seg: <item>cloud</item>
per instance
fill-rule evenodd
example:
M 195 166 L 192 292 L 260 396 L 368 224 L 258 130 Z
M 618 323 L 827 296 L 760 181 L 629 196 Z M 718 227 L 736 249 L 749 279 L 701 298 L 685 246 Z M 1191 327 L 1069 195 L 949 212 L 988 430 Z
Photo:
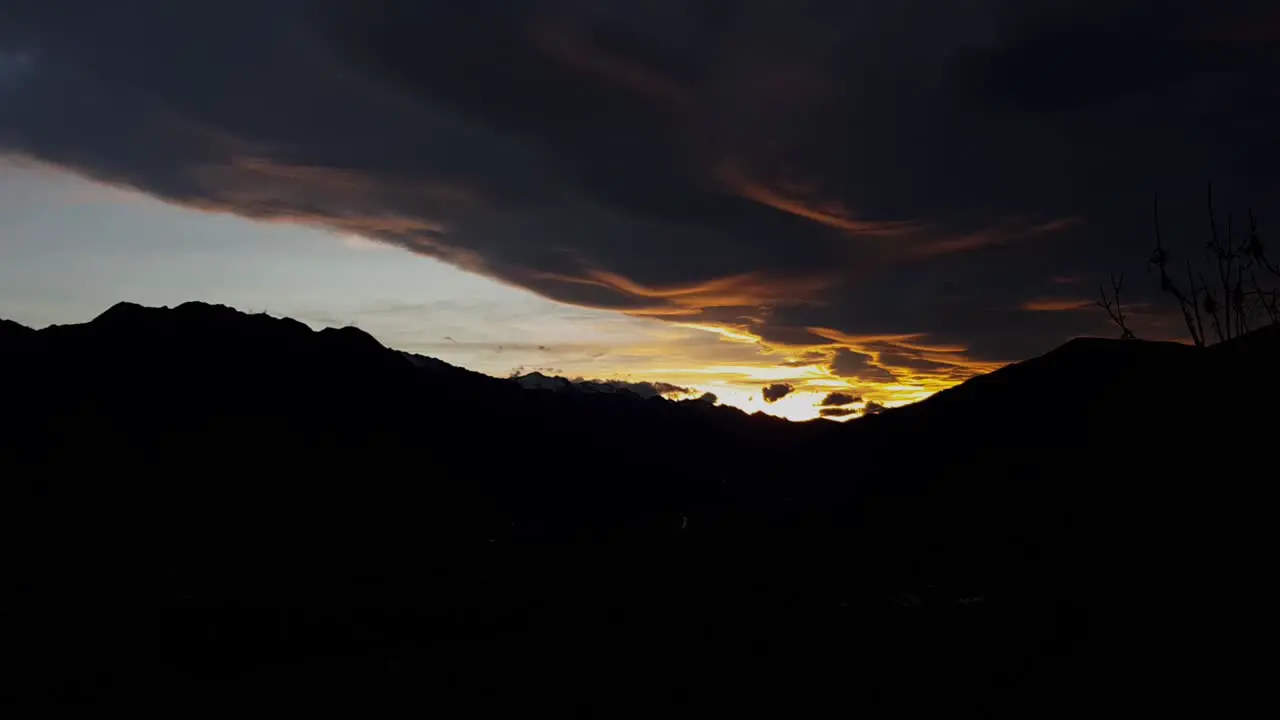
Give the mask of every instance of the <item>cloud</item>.
M 845 417 L 857 414 L 857 410 L 851 408 L 839 407 L 825 407 L 820 410 L 820 415 L 823 417 Z
M 993 225 L 974 231 L 930 240 L 917 246 L 913 251 L 916 256 L 926 258 L 961 252 L 975 251 L 1025 240 L 1064 232 L 1081 223 L 1081 219 L 1076 217 L 1065 217 L 1030 224 L 1024 218 L 1005 218 Z
M 588 384 L 601 385 L 626 390 L 646 398 L 660 396 L 690 394 L 692 390 L 688 388 L 664 382 L 650 382 L 646 381 L 634 382 L 619 379 L 607 380 L 590 380 L 579 377 L 571 381 L 576 384 Z
M 793 392 L 796 388 L 790 384 L 782 383 L 775 383 L 762 388 L 762 395 L 766 403 L 774 403 Z
M 1081 299 L 1059 298 L 1043 298 L 1025 302 L 1020 306 L 1024 310 L 1034 312 L 1067 312 L 1096 309 L 1096 301 Z
M 715 394 L 710 392 L 706 392 L 699 396 L 698 401 L 708 403 L 714 405 L 718 403 L 718 398 Z
M 792 359 L 781 361 L 777 364 L 784 367 L 795 367 L 795 368 L 812 366 L 827 362 L 829 359 L 829 354 L 821 350 L 808 350 L 797 354 Z
M 347 248 L 359 251 L 367 250 L 384 249 L 388 247 L 386 244 L 370 240 L 359 235 L 347 233 L 340 236 L 342 245 Z
M 858 219 L 848 209 L 829 201 L 805 199 L 787 195 L 780 190 L 771 188 L 744 178 L 731 170 L 720 168 L 717 175 L 727 188 L 739 196 L 764 206 L 856 236 L 869 236 L 892 237 L 903 236 L 922 229 L 915 221 L 891 221 Z
M 819 404 L 825 407 L 833 407 L 849 405 L 862 400 L 848 393 L 838 392 L 831 392 Z
M 870 355 L 845 348 L 839 348 L 833 355 L 829 366 L 832 373 L 838 377 L 865 382 L 893 382 L 895 378 L 892 372 L 876 364 L 874 358 Z
M 879 414 L 888 409 L 883 405 L 874 401 L 868 401 L 861 411 L 863 415 L 872 415 Z
M 724 326 L 797 354 L 846 349 L 830 365 L 868 381 L 943 381 L 976 368 L 1032 355 L 1094 326 L 1080 313 L 1019 311 L 1054 275 L 1093 278 L 1143 263 L 1149 251 L 1149 195 L 1161 191 L 1171 246 L 1195 247 L 1202 227 L 1202 183 L 1214 178 L 1226 206 L 1264 208 L 1280 186 L 1278 47 L 1249 28 L 1274 27 L 1275 10 L 1263 1 L 1170 0 L 1156 14 L 1134 0 L 1062 0 L 1055 3 L 819 0 L 794 13 L 773 2 L 517 2 L 232 0 L 184 3 L 142 0 L 119 14 L 92 0 L 9 3 L 0 36 L 0 152 L 26 156 L 201 210 L 320 226 L 431 256 L 565 302 L 675 321 Z M 814 336 L 807 328 L 827 328 L 847 338 L 910 335 L 920 342 L 965 348 L 956 354 L 881 348 Z M 1134 282 L 1133 300 L 1159 294 Z

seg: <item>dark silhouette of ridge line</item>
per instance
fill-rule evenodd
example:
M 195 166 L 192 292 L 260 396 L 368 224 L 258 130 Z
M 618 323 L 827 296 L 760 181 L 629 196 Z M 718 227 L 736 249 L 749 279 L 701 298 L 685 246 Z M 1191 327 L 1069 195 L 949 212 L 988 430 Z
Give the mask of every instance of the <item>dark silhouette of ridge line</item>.
M 250 703 L 286 703 L 294 711 L 466 706 L 496 713 L 566 705 L 597 716 L 827 710 L 1025 712 L 1029 707 L 1078 712 L 1100 707 L 1221 711 L 1256 700 L 1248 689 L 1268 687 L 1241 642 L 1268 643 L 1273 637 L 1263 588 L 1275 526 L 1270 508 L 1280 331 L 1270 326 L 1214 346 L 1080 339 L 906 406 L 848 423 L 791 423 L 693 400 L 677 402 L 573 386 L 543 391 L 388 348 L 355 327 L 314 331 L 300 322 L 195 302 L 166 309 L 121 303 L 88 323 L 32 329 L 0 321 L 0 520 L 6 557 L 0 590 L 8 702 L 50 714 L 77 709 L 219 716 Z

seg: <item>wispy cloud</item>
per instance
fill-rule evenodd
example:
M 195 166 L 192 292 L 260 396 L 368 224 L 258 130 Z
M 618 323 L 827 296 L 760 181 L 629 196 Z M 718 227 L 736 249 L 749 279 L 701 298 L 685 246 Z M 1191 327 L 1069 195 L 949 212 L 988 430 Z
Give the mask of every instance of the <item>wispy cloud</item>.
M 1042 298 L 1026 301 L 1021 306 L 1022 310 L 1033 312 L 1071 312 L 1096 309 L 1096 304 L 1093 300 L 1066 298 Z

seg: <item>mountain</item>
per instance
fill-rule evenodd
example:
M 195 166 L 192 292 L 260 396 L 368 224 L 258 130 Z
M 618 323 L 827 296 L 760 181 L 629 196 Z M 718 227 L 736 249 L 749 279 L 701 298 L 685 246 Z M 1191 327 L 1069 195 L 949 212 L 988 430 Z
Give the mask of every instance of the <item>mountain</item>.
M 674 401 L 543 376 L 501 380 L 387 347 L 356 328 L 314 330 L 294 321 L 192 302 L 170 309 L 119 304 L 88 323 L 33 330 L 0 322 L 0 525 L 7 554 L 0 594 L 11 700 L 53 711 L 209 714 L 275 702 L 294 711 L 467 707 L 478 714 L 555 706 L 593 715 L 716 714 L 756 710 L 802 713 L 820 709 L 1063 712 L 1099 706 L 1223 710 L 1267 684 L 1238 642 L 1267 643 L 1270 504 L 1280 333 L 1271 328 L 1207 350 L 1172 344 L 1082 339 L 902 408 L 847 423 L 792 423 L 695 400 Z
M 29 335 L 34 334 L 34 330 L 12 321 L 0 318 L 0 343 L 16 343 L 25 338 Z
M 688 396 L 696 392 L 690 389 L 666 383 L 634 382 L 623 380 L 605 380 L 580 378 L 570 379 L 558 376 L 548 376 L 539 371 L 513 376 L 511 379 L 525 389 L 594 394 L 614 394 L 625 393 L 645 399 L 673 396 Z M 708 397 L 704 396 L 695 399 L 706 401 Z
M 540 372 L 533 372 L 511 378 L 516 383 L 525 389 L 534 390 L 548 390 L 557 392 L 575 391 L 574 383 L 566 378 L 545 375 Z

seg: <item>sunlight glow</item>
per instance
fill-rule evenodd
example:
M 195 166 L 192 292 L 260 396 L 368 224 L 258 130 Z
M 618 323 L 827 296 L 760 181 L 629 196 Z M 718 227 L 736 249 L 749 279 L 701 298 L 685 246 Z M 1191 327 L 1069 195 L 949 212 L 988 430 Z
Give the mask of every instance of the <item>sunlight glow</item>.
M 43 163 L 0 158 L 0 211 L 8 214 L 10 232 L 0 236 L 0 255 L 14 261 L 0 264 L 0 304 L 12 319 L 34 326 L 86 321 L 119 300 L 171 306 L 190 300 L 221 303 L 244 310 L 294 318 L 314 327 L 357 325 L 387 346 L 432 357 L 496 377 L 535 371 L 564 377 L 672 384 L 689 390 L 672 399 L 714 393 L 721 404 L 799 421 L 820 418 L 825 396 L 835 391 L 859 398 L 838 421 L 854 418 L 869 401 L 892 407 L 917 401 L 1001 364 L 973 361 L 963 346 L 932 343 L 921 333 L 854 335 L 827 328 L 803 328 L 815 342 L 807 346 L 765 342 L 755 329 L 766 321 L 744 316 L 745 324 L 682 321 L 684 311 L 806 294 L 814 288 L 799 282 L 781 286 L 749 274 L 694 285 L 654 289 L 602 271 L 568 281 L 600 284 L 655 301 L 650 309 L 622 312 L 567 305 L 432 258 L 398 252 L 351 229 L 319 229 L 300 223 L 255 221 L 166 204 L 126 188 L 85 180 Z M 775 402 L 765 402 L 762 389 L 781 382 L 793 389 Z M 837 367 L 841 351 L 864 355 L 862 363 Z M 95 228 L 92 242 L 83 239 L 86 224 Z
M 753 344 L 760 343 L 760 337 L 745 332 L 733 330 L 722 326 L 691 323 L 672 323 L 677 326 L 709 332 L 720 335 L 729 340 Z

